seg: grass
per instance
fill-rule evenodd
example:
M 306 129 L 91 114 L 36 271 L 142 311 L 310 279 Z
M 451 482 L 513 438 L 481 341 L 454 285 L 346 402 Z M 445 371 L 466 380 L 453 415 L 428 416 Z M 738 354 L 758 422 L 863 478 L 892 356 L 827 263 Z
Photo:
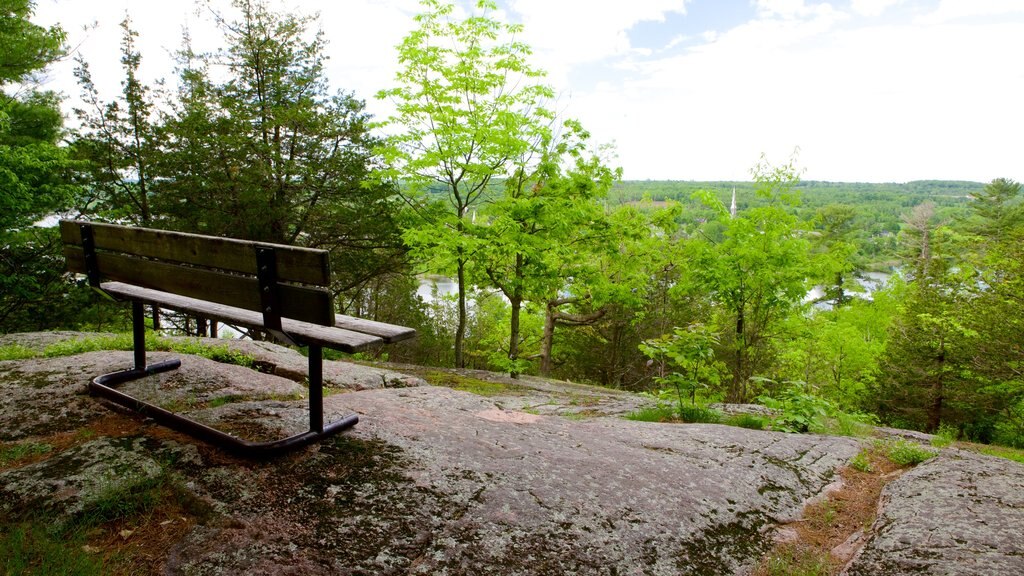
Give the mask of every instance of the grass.
M 862 438 L 870 436 L 874 432 L 874 427 L 870 421 L 864 421 L 864 415 L 839 412 L 831 418 L 826 419 L 824 425 L 819 429 L 812 427 L 813 432 L 839 436 L 858 437 Z
M 727 425 L 756 430 L 764 430 L 767 424 L 765 419 L 759 416 L 752 414 L 735 414 L 723 420 L 722 423 Z
M 1020 449 L 992 444 L 981 444 L 962 441 L 947 441 L 939 436 L 937 436 L 931 441 L 932 446 L 940 448 L 950 446 L 960 449 L 1005 459 L 1024 464 L 1024 450 Z
M 7 575 L 46 576 L 88 576 L 105 574 L 102 560 L 85 552 L 85 539 L 83 534 L 63 535 L 40 521 L 31 521 L 0 529 L 0 573 Z
M 673 409 L 666 407 L 657 406 L 655 407 L 647 407 L 641 408 L 636 411 L 626 415 L 625 418 L 631 420 L 649 422 L 669 422 L 674 419 L 675 413 Z
M 604 416 L 604 414 L 597 410 L 585 409 L 580 411 L 562 413 L 561 416 L 569 420 L 580 421 L 596 417 Z
M 716 410 L 700 406 L 684 406 L 678 407 L 677 414 L 680 420 L 687 423 L 720 423 L 723 417 L 721 413 Z
M 626 419 L 637 421 L 655 422 L 698 423 L 721 423 L 723 416 L 718 411 L 700 406 L 683 406 L 680 410 L 678 406 L 662 405 L 658 406 L 641 408 L 625 416 Z
M 100 335 L 57 342 L 46 347 L 42 351 L 32 349 L 16 344 L 0 347 L 0 360 L 19 360 L 43 357 L 49 358 L 75 355 L 89 352 L 111 350 L 129 351 L 133 349 L 133 335 L 129 333 L 111 335 Z M 226 344 L 212 345 L 192 340 L 173 340 L 147 332 L 146 339 L 146 351 L 167 351 L 201 356 L 218 362 L 256 368 L 256 359 L 250 356 L 230 349 Z
M 52 452 L 53 448 L 50 444 L 28 441 L 3 445 L 0 443 L 0 468 L 3 468 L 39 456 Z
M 167 532 L 158 520 L 165 518 L 179 520 L 184 515 L 205 520 L 211 513 L 210 507 L 190 493 L 165 464 L 157 476 L 136 478 L 111 485 L 85 504 L 81 512 L 62 522 L 38 513 L 0 527 L 0 574 L 9 575 L 54 576 L 61 575 L 88 576 L 104 574 L 132 574 L 153 572 L 152 567 L 141 566 L 131 554 L 119 550 L 117 535 L 126 530 L 129 534 L 146 532 L 148 526 L 161 525 L 155 532 Z M 151 552 L 152 548 L 142 543 L 139 553 Z
M 940 448 L 949 446 L 956 441 L 958 433 L 956 428 L 943 424 L 939 428 L 931 440 L 931 445 Z
M 952 447 L 996 457 L 1007 459 L 1024 465 L 1024 450 L 997 444 L 982 444 L 957 440 L 959 433 L 955 427 L 943 424 L 933 436 L 930 442 L 931 446 L 938 448 Z
M 980 453 L 1010 460 L 1024 464 L 1024 450 L 994 445 L 967 445 L 968 449 L 974 450 Z
M 227 395 L 213 398 L 206 403 L 206 406 L 210 408 L 214 408 L 237 402 L 247 399 L 243 396 L 237 395 Z
M 828 554 L 816 551 L 803 549 L 795 547 L 786 547 L 776 551 L 767 561 L 756 574 L 760 576 L 826 576 L 830 574 L 832 570 Z
M 423 378 L 432 385 L 446 387 L 487 397 L 502 395 L 519 394 L 523 391 L 519 386 L 495 382 L 487 381 L 445 371 L 431 370 L 423 374 Z

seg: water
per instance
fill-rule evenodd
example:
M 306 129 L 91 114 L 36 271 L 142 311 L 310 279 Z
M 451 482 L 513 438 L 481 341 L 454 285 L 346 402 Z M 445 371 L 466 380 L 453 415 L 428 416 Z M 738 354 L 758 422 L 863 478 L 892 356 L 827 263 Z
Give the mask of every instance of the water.
M 874 292 L 883 289 L 893 273 L 881 272 L 866 272 L 855 279 L 863 290 L 859 292 L 848 291 L 848 296 L 870 300 Z M 803 301 L 805 303 L 817 301 L 824 296 L 824 289 L 822 285 L 818 285 L 809 290 Z M 817 302 L 816 307 L 824 309 L 830 309 L 832 305 L 827 302 Z
M 431 303 L 435 297 L 433 295 L 435 286 L 438 295 L 442 297 L 458 293 L 458 285 L 456 281 L 450 278 L 439 275 L 423 275 L 419 277 L 419 284 L 417 288 L 417 295 L 427 303 Z

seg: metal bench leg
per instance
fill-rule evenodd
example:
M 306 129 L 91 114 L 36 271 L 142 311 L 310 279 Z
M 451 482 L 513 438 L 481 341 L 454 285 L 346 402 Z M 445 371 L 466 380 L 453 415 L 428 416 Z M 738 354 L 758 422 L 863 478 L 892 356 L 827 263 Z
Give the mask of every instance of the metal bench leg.
M 309 401 L 310 431 L 320 433 L 324 432 L 323 413 L 323 358 L 322 347 L 318 345 L 308 345 L 308 361 Z
M 309 395 L 310 427 L 309 431 L 274 441 L 264 442 L 251 442 L 231 435 L 191 419 L 138 399 L 113 388 L 119 384 L 179 368 L 182 362 L 177 358 L 150 365 L 146 365 L 144 317 L 142 303 L 133 301 L 134 368 L 101 375 L 93 379 L 89 385 L 89 392 L 133 410 L 166 426 L 243 456 L 251 457 L 275 455 L 314 443 L 354 426 L 359 420 L 357 415 L 353 414 L 325 425 L 323 421 L 323 393 L 322 348 L 318 346 L 309 346 Z
M 145 314 L 143 302 L 133 301 L 132 306 L 134 368 L 127 370 L 106 375 L 108 383 L 121 383 L 150 375 L 173 370 L 179 368 L 181 363 L 179 359 L 172 359 L 148 365 L 146 359 L 145 328 Z

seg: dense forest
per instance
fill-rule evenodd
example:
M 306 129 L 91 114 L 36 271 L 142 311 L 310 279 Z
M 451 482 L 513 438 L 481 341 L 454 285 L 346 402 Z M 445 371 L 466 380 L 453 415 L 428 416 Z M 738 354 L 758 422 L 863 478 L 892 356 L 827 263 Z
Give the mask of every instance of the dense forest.
M 798 156 L 777 164 L 753 158 L 750 182 L 623 181 L 609 149 L 592 143 L 584 125 L 553 111 L 554 94 L 512 26 L 493 19 L 489 2 L 462 21 L 440 0 L 424 0 L 416 28 L 396 49 L 400 70 L 392 86 L 375 95 L 395 104 L 392 117 L 372 119 L 356 94 L 330 91 L 322 57 L 326 38 L 311 17 L 273 11 L 259 0 L 235 0 L 229 13 L 212 12 L 223 37 L 221 50 L 201 54 L 183 37 L 175 79 L 154 87 L 139 81 L 138 35 L 128 18 L 122 24 L 121 93 L 107 102 L 93 82 L 87 53 L 76 58 L 83 105 L 65 127 L 58 97 L 35 86 L 32 75 L 66 53 L 63 31 L 34 25 L 29 0 L 9 0 L 0 13 L 0 243 L 0 332 L 65 329 L 127 330 L 128 313 L 65 273 L 57 231 L 34 223 L 57 215 L 329 249 L 339 311 L 417 328 L 419 338 L 369 358 L 542 375 L 680 398 L 679 408 L 716 401 L 776 403 L 800 397 L 858 419 L 929 431 L 943 430 L 970 440 L 1024 447 L 1024 198 L 1020 184 L 994 175 L 989 183 L 929 181 L 890 184 L 801 182 Z M 159 326 L 169 333 L 208 334 L 206 324 L 166 313 Z M 416 295 L 427 274 L 452 279 L 454 294 Z

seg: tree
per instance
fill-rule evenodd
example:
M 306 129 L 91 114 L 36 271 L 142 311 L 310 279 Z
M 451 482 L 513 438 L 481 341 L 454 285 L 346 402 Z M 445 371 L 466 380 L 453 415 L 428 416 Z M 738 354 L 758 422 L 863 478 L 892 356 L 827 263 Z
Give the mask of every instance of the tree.
M 576 262 L 594 252 L 595 245 L 607 243 L 605 238 L 612 234 L 601 200 L 619 173 L 607 167 L 599 155 L 588 153 L 586 149 L 587 134 L 577 122 L 568 121 L 563 124 L 564 134 L 550 135 L 543 131 L 538 146 L 539 161 L 533 166 L 529 157 L 519 159 L 515 173 L 505 181 L 503 194 L 486 202 L 481 213 L 486 222 L 474 228 L 480 238 L 476 259 L 483 274 L 481 281 L 499 290 L 510 303 L 507 368 L 513 378 L 526 364 L 520 357 L 520 313 L 525 302 L 550 302 L 566 289 L 572 275 L 564 266 L 564 262 Z M 561 164 L 571 162 L 571 168 L 564 172 Z M 548 143 L 553 136 L 557 141 Z
M 60 297 L 68 288 L 59 262 L 60 240 L 54 231 L 32 228 L 33 223 L 69 206 L 79 189 L 74 180 L 75 165 L 59 142 L 63 134 L 59 99 L 54 93 L 36 90 L 31 75 L 64 53 L 64 33 L 59 27 L 45 28 L 31 22 L 33 3 L 28 0 L 0 0 L 0 154 L 0 247 L 0 332 L 52 328 L 77 313 L 78 299 Z M 68 309 L 55 309 L 66 304 Z
M 415 255 L 439 271 L 454 272 L 458 287 L 458 323 L 455 335 L 455 365 L 464 366 L 463 350 L 467 320 L 466 297 L 469 271 L 478 247 L 471 210 L 481 202 L 495 178 L 515 176 L 516 162 L 544 152 L 541 143 L 554 115 L 541 104 L 553 94 L 550 88 L 537 82 L 543 73 L 529 65 L 530 47 L 514 39 L 521 27 L 498 22 L 487 15 L 497 6 L 489 0 L 479 0 L 476 14 L 462 20 L 452 20 L 454 6 L 435 0 L 422 0 L 425 12 L 416 17 L 419 27 L 406 36 L 397 51 L 401 68 L 396 78 L 398 87 L 379 92 L 378 97 L 392 99 L 397 111 L 385 124 L 401 131 L 389 140 L 383 154 L 392 168 L 386 173 L 404 184 L 409 203 L 416 207 L 420 219 L 404 235 Z M 440 186 L 448 209 L 442 212 L 424 207 L 433 199 L 424 195 L 431 185 Z
M 1024 446 L 1024 344 L 1020 338 L 1024 328 L 1024 236 L 1024 197 L 1020 183 L 1000 177 L 987 184 L 970 205 L 971 212 L 967 220 L 968 233 L 963 251 L 971 267 L 977 271 L 977 281 L 973 286 L 974 298 L 968 316 L 971 326 L 979 335 L 976 349 L 970 359 L 971 370 L 978 376 L 979 394 L 985 397 L 985 404 L 992 407 L 989 416 L 995 420 L 994 440 L 1009 445 Z
M 862 262 L 858 255 L 858 247 L 854 237 L 857 212 L 853 206 L 842 204 L 830 204 L 817 209 L 814 220 L 815 233 L 812 237 L 812 249 L 815 255 L 816 276 L 824 282 L 824 293 L 821 300 L 831 302 L 834 307 L 846 305 L 851 299 L 850 290 L 858 290 L 859 286 L 856 282 L 856 274 L 862 270 Z
M 642 361 L 637 347 L 642 340 L 667 333 L 678 315 L 674 303 L 668 302 L 669 287 L 678 279 L 677 252 L 679 205 L 672 203 L 665 207 L 623 205 L 607 212 L 603 221 L 603 232 L 595 235 L 591 226 L 580 227 L 575 233 L 588 238 L 586 242 L 569 242 L 572 252 L 556 254 L 564 284 L 545 297 L 545 320 L 541 351 L 541 374 L 548 375 L 558 365 L 568 366 L 564 376 L 594 380 L 609 386 L 633 385 L 645 376 L 636 376 L 636 369 Z M 558 358 L 554 335 L 557 326 L 574 328 L 578 335 L 572 335 Z M 579 346 L 571 354 L 577 361 L 568 364 L 565 359 L 574 344 Z
M 62 123 L 58 97 L 51 92 L 36 91 L 32 85 L 32 74 L 64 54 L 64 31 L 58 27 L 44 28 L 30 22 L 34 4 L 29 0 L 0 0 L 0 92 L 0 190 L 0 233 L 30 225 L 43 216 L 65 206 L 76 189 L 70 181 L 68 158 L 64 150 L 56 145 L 61 135 Z M 21 87 L 10 93 L 11 83 L 20 83 Z
M 65 54 L 65 32 L 58 26 L 44 28 L 30 21 L 34 8 L 34 2 L 30 0 L 0 0 L 0 36 L 3 40 L 4 49 L 0 54 L 0 86 L 12 82 L 21 82 Z
M 969 314 L 973 299 L 974 270 L 953 258 L 958 242 L 952 229 L 936 217 L 933 204 L 927 202 L 916 206 L 904 217 L 904 227 L 900 236 L 907 286 L 889 334 L 886 349 L 882 359 L 882 374 L 876 396 L 879 411 L 896 423 L 934 432 L 942 422 L 963 422 L 970 405 L 981 398 L 975 394 L 975 377 L 968 364 L 969 353 L 976 345 L 978 334 L 970 325 Z
M 373 277 L 400 268 L 403 252 L 394 215 L 397 209 L 394 186 L 370 176 L 381 164 L 373 150 L 379 142 L 369 133 L 370 121 L 362 101 L 347 93 L 330 93 L 324 73 L 324 35 L 308 33 L 313 18 L 272 12 L 261 0 L 233 0 L 234 18 L 213 12 L 227 48 L 214 53 L 194 53 L 187 36 L 179 54 L 181 87 L 162 128 L 163 140 L 152 206 L 167 226 L 188 231 L 328 249 L 332 254 L 335 292 L 356 290 Z
M 80 55 L 76 57 L 75 75 L 82 89 L 82 99 L 89 108 L 76 108 L 75 112 L 82 126 L 74 144 L 78 156 L 88 161 L 89 197 L 83 198 L 81 210 L 120 221 L 127 221 L 144 226 L 152 226 L 154 219 L 151 198 L 157 177 L 153 169 L 160 151 L 157 128 L 153 120 L 153 105 L 149 88 L 140 81 L 138 72 L 142 57 L 135 45 L 138 34 L 131 26 L 131 19 L 127 17 L 122 22 L 121 64 L 124 74 L 120 99 L 110 102 L 103 102 L 93 81 L 88 62 Z
M 748 385 L 750 378 L 771 365 L 774 352 L 772 346 L 786 317 L 799 306 L 806 292 L 805 280 L 809 270 L 809 246 L 795 217 L 783 207 L 797 203 L 795 192 L 798 178 L 792 162 L 777 168 L 770 167 L 763 160 L 753 169 L 758 195 L 767 201 L 767 205 L 749 209 L 732 218 L 724 205 L 711 194 L 703 194 L 702 199 L 715 209 L 724 232 L 722 240 L 717 242 L 705 237 L 695 238 L 688 247 L 689 274 L 683 287 L 693 293 L 707 295 L 718 310 L 722 347 L 727 351 L 718 355 L 731 371 L 732 379 L 727 392 L 728 402 L 746 402 L 750 396 Z
M 875 291 L 872 300 L 856 299 L 844 306 L 827 310 L 813 310 L 808 314 L 793 315 L 790 320 L 791 325 L 786 331 L 794 336 L 780 354 L 778 369 L 783 380 L 804 382 L 807 390 L 812 391 L 846 409 L 864 410 L 870 407 L 868 392 L 875 383 L 879 372 L 879 361 L 885 348 L 886 338 L 895 310 L 895 299 L 887 290 Z

